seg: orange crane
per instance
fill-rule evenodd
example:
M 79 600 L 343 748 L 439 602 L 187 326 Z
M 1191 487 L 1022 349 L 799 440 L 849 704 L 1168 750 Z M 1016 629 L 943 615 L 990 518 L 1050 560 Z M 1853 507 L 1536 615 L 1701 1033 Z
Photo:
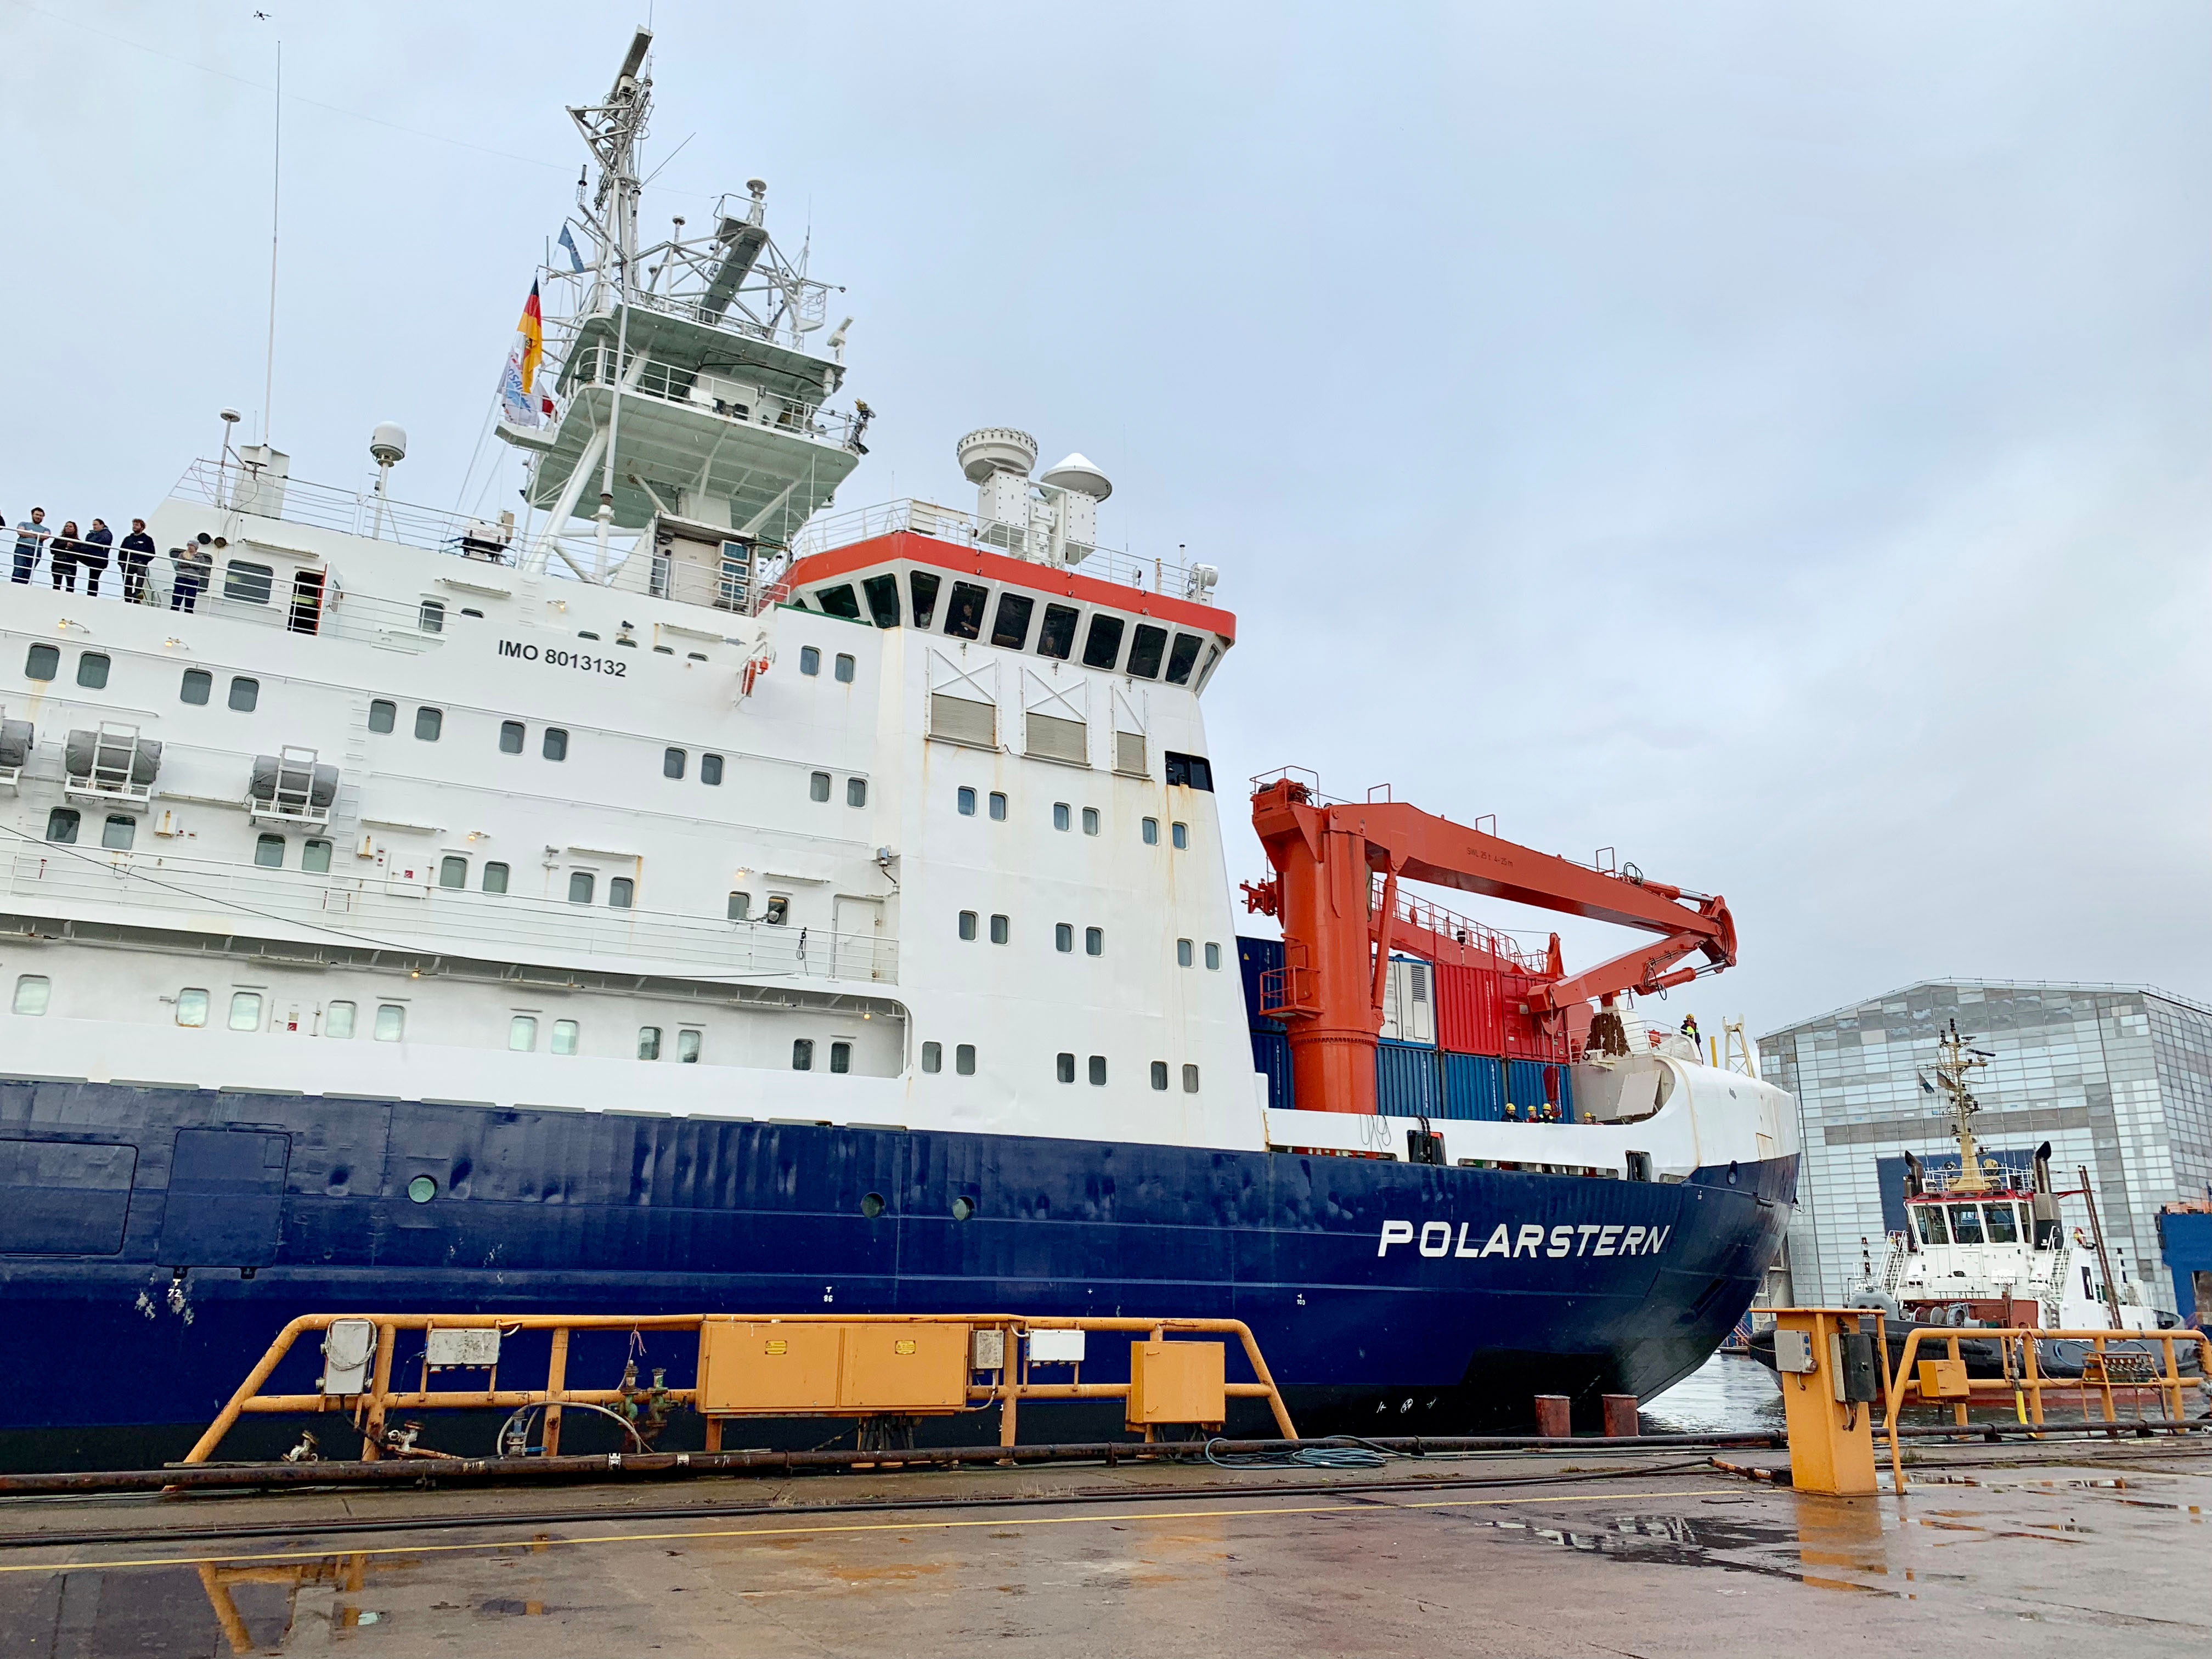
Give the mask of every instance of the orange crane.
M 1401 878 L 1642 929 L 1661 937 L 1580 974 L 1566 975 L 1554 934 L 1545 967 L 1528 975 L 1524 1012 L 1548 1030 L 1565 1032 L 1569 1016 L 1595 997 L 1608 1007 L 1620 992 L 1650 994 L 1735 964 L 1735 929 L 1725 901 L 1622 872 L 1602 871 L 1524 848 L 1397 802 L 1330 803 L 1301 778 L 1279 775 L 1255 781 L 1253 823 L 1276 874 L 1246 889 L 1248 908 L 1281 919 L 1285 964 L 1262 988 L 1261 1012 L 1287 1024 L 1296 1099 L 1301 1109 L 1376 1113 L 1376 1061 L 1391 950 L 1403 948 L 1433 960 L 1455 945 L 1401 916 L 1397 890 Z M 1372 873 L 1382 875 L 1381 903 L 1376 904 Z M 1705 965 L 1676 966 L 1700 951 Z

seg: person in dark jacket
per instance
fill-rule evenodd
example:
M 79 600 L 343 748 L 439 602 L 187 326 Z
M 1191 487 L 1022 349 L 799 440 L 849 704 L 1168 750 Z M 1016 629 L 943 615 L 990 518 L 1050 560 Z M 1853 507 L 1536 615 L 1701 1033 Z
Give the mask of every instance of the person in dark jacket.
M 146 532 L 145 520 L 133 519 L 131 532 L 123 538 L 118 554 L 125 603 L 142 604 L 147 602 L 148 571 L 156 550 L 155 543 Z
M 81 545 L 76 521 L 68 520 L 49 545 L 49 563 L 52 587 L 58 591 L 76 592 L 77 551 Z
M 80 543 L 77 561 L 87 574 L 88 595 L 97 597 L 101 576 L 111 562 L 113 533 L 102 520 L 96 517 L 91 522 L 91 528 Z

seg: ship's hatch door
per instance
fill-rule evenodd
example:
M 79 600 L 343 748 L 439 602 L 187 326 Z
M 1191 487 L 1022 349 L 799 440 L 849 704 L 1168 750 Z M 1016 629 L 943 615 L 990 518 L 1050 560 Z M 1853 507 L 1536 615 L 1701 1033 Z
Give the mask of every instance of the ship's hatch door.
M 159 1259 L 161 1266 L 258 1267 L 274 1262 L 278 1243 L 290 1144 L 288 1134 L 215 1128 L 184 1128 L 176 1133 Z
M 836 975 L 842 979 L 869 980 L 880 979 L 887 964 L 883 961 L 884 908 L 881 899 L 840 894 L 835 899 L 833 922 L 836 951 Z

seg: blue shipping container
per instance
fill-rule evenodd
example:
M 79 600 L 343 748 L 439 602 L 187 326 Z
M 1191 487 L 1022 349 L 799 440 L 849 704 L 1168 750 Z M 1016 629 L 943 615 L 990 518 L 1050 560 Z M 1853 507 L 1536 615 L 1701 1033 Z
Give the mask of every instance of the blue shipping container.
M 1260 1016 L 1262 974 L 1283 967 L 1284 948 L 1281 940 L 1240 936 L 1237 939 L 1238 959 L 1249 1016 L 1252 1030 L 1280 1033 L 1285 1029 L 1282 1022 Z
M 1388 1115 L 1437 1117 L 1443 1115 L 1437 1051 L 1433 1047 L 1386 1041 L 1379 1043 L 1376 1053 L 1376 1090 L 1378 1113 Z
M 1553 1106 L 1560 1121 L 1573 1121 L 1570 1067 L 1547 1061 L 1512 1060 L 1506 1062 L 1506 1100 L 1514 1109 L 1514 1115 L 1522 1119 L 1551 1115 Z
M 1504 1061 L 1497 1058 L 1444 1052 L 1441 1054 L 1443 1117 L 1458 1120 L 1497 1121 L 1504 1117 Z
M 1291 1052 L 1287 1036 L 1279 1027 L 1271 1031 L 1255 1027 L 1250 1032 L 1255 1070 L 1267 1079 L 1267 1105 L 1271 1110 L 1288 1110 L 1295 1108 Z

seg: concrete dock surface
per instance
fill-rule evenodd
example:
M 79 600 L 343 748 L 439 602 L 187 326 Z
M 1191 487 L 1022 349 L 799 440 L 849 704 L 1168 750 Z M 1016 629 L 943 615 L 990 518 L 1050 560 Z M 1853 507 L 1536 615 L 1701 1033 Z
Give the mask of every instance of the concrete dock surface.
M 1710 1656 L 1717 1652 L 2079 1653 L 2086 1638 L 2133 1656 L 2212 1653 L 2212 1455 L 2166 1442 L 1919 1448 L 1905 1498 L 1824 1498 L 1723 1473 L 1693 1453 L 1608 1453 L 1601 1442 L 1565 1455 L 1395 1461 L 1381 1470 L 1218 1469 L 1199 1462 L 463 1491 L 307 1491 L 264 1495 L 18 1499 L 0 1503 L 0 1651 L 13 1659 L 259 1654 L 844 1656 L 1128 1655 Z M 1734 1454 L 1729 1461 L 1779 1466 L 1781 1454 Z

